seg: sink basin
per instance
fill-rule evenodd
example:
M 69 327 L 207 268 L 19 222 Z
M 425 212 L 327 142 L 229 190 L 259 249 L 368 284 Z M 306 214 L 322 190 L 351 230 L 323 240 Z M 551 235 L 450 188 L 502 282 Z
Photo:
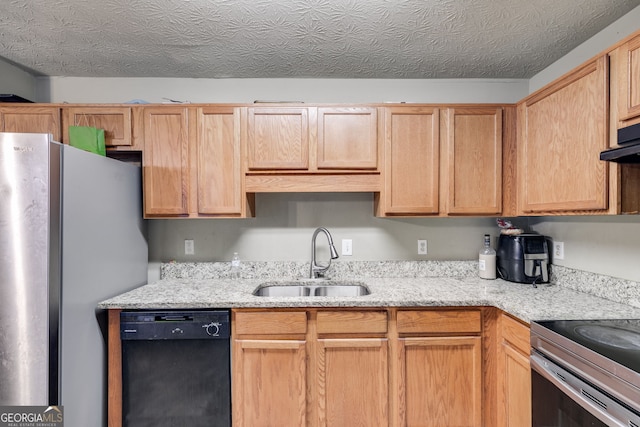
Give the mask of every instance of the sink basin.
M 270 282 L 264 283 L 259 286 L 253 291 L 253 295 L 265 297 L 310 297 L 314 296 L 333 297 L 349 297 L 369 295 L 370 291 L 366 285 L 362 282 L 340 281 L 325 281 L 319 282 L 310 280 L 309 282 L 302 281 L 280 282 Z

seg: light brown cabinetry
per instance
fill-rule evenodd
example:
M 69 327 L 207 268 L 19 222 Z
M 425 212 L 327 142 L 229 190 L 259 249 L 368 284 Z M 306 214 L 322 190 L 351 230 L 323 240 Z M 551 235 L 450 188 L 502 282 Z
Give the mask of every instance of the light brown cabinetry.
M 188 214 L 188 196 L 190 191 L 189 168 L 189 115 L 187 107 L 149 107 L 144 109 L 143 114 L 144 144 L 143 160 L 144 180 L 144 211 L 146 216 L 179 216 Z
M 399 345 L 397 351 L 397 390 L 392 394 L 398 397 L 397 407 L 401 426 L 482 426 L 482 339 L 480 335 L 482 330 L 482 316 L 480 310 L 451 310 L 417 311 L 412 310 L 397 312 L 397 329 Z
M 530 346 L 529 327 L 506 314 L 503 313 L 499 315 L 497 324 L 499 344 L 497 350 L 498 355 L 497 359 L 498 409 L 498 427 L 526 427 L 531 426 L 531 379 L 529 359 Z
M 197 194 L 197 215 L 218 215 L 241 216 L 246 213 L 245 208 L 242 203 L 243 198 L 242 185 L 240 131 L 240 116 L 239 109 L 234 107 L 203 107 L 197 109 L 197 130 L 195 156 L 195 170 Z
M 376 215 L 381 216 L 406 215 L 436 215 L 439 211 L 438 199 L 440 154 L 439 131 L 439 109 L 434 107 L 398 106 L 384 108 L 384 150 L 385 154 L 384 185 L 376 202 Z
M 78 107 L 63 108 L 64 121 L 63 132 L 63 140 L 68 143 L 69 141 L 69 126 L 89 126 L 104 130 L 105 136 L 105 145 L 108 150 L 142 150 L 142 141 L 133 139 L 132 126 L 132 107 L 108 106 L 78 106 Z
M 285 312 L 234 312 L 232 321 L 233 335 L 232 381 L 233 423 L 235 427 L 283 426 L 288 425 L 303 426 L 307 425 L 307 344 L 306 340 L 307 326 L 306 312 L 301 311 Z
M 612 88 L 611 95 L 612 103 L 611 108 L 617 110 L 617 119 L 613 124 L 616 129 L 638 123 L 640 123 L 640 35 L 637 35 L 626 42 L 609 54 L 612 58 L 611 64 L 612 70 Z
M 443 210 L 450 215 L 490 215 L 502 213 L 503 116 L 501 107 L 454 107 L 442 111 L 442 151 L 443 167 L 442 180 Z
M 293 106 L 271 105 L 246 107 L 246 123 L 243 127 L 247 153 L 246 170 L 246 189 L 247 193 L 270 192 L 379 191 L 380 187 L 377 107 L 364 106 L 317 106 L 303 105 Z
M 350 311 L 317 311 L 316 326 L 317 331 L 315 381 L 317 393 L 317 426 L 389 426 L 388 398 L 388 362 L 387 315 L 385 311 Z
M 61 141 L 61 112 L 59 107 L 23 106 L 2 106 L 0 109 L 0 131 L 6 132 L 27 133 L 49 133 L 53 135 L 53 140 L 57 141 Z
M 601 56 L 589 62 L 527 98 L 518 106 L 519 137 L 518 141 L 519 209 L 521 214 L 568 214 L 605 212 L 608 208 L 608 171 L 606 163 L 599 160 L 599 153 L 608 146 L 608 70 L 606 56 Z
M 234 106 L 196 107 L 159 106 L 143 108 L 138 124 L 143 129 L 144 151 L 143 155 L 145 216 L 150 218 L 169 217 L 244 217 L 252 214 L 252 199 L 244 197 L 241 167 L 240 109 Z

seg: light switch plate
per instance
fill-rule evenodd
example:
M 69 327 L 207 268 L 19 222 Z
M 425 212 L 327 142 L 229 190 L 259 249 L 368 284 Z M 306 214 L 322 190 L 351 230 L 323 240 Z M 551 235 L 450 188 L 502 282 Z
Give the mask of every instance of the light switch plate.
M 190 239 L 186 239 L 184 242 L 185 246 L 184 252 L 185 250 L 185 255 L 194 255 L 195 251 L 194 244 L 194 240 Z
M 344 256 L 352 256 L 352 240 L 350 239 L 342 239 L 342 250 L 341 254 Z

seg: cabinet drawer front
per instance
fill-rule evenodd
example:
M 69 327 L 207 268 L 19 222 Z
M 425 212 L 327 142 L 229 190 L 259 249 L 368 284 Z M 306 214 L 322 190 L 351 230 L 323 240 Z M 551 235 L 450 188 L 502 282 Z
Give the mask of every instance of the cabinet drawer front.
M 387 313 L 382 311 L 322 311 L 317 313 L 317 331 L 319 334 L 342 333 L 387 333 Z
M 236 334 L 240 335 L 247 334 L 269 335 L 280 334 L 306 334 L 307 317 L 305 312 L 236 312 L 234 318 Z
M 442 310 L 436 311 L 399 311 L 397 315 L 397 325 L 399 333 L 481 333 L 481 311 Z

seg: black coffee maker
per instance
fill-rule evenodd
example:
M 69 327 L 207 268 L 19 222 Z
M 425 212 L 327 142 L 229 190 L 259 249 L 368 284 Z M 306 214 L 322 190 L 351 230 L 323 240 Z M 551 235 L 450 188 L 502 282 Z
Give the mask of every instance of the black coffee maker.
M 547 237 L 536 233 L 525 233 L 517 235 L 509 235 L 501 234 L 498 241 L 496 256 L 496 260 L 498 277 L 511 282 L 535 284 L 538 283 L 548 283 L 550 270 Z

